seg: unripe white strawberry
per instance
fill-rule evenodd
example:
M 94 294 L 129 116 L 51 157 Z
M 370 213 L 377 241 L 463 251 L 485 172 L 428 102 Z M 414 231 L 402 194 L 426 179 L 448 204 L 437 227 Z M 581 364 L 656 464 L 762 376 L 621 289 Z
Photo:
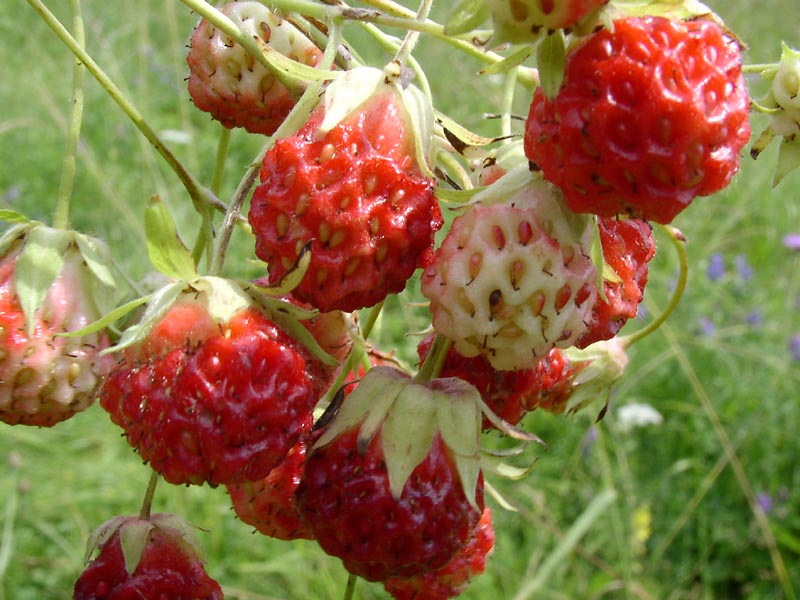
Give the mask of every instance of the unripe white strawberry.
M 434 329 L 454 341 L 456 351 L 467 357 L 484 354 L 495 368 L 504 370 L 530 368 L 553 347 L 569 347 L 586 329 L 597 294 L 596 282 L 597 272 L 589 256 L 591 231 L 588 219 L 570 212 L 565 206 L 558 191 L 538 177 L 523 169 L 512 171 L 475 197 L 476 203 L 454 221 L 448 234 L 422 278 L 422 292 L 429 299 Z
M 68 245 L 63 255 L 63 264 L 31 319 L 27 320 L 16 289 L 21 280 L 18 271 L 31 269 L 30 261 L 18 269 L 20 258 L 28 241 L 20 239 L 14 243 L 0 260 L 0 420 L 10 424 L 23 424 L 49 427 L 87 408 L 94 400 L 99 383 L 110 367 L 113 358 L 99 356 L 99 352 L 109 344 L 103 331 L 77 337 L 63 337 L 59 335 L 85 328 L 101 316 L 94 294 L 97 289 L 94 275 L 84 261 L 82 253 L 73 242 Z M 22 282 L 27 288 L 30 282 Z
M 571 27 L 583 20 L 589 19 L 603 5 L 609 0 L 486 0 L 492 13 L 496 42 L 526 42 L 536 40 L 541 30 L 553 30 Z
M 272 135 L 295 105 L 295 94 L 303 90 L 287 90 L 266 67 L 249 54 L 247 50 L 205 19 L 197 26 L 191 40 L 191 49 L 186 57 L 190 70 L 188 90 L 196 106 L 209 113 L 227 128 L 242 127 L 252 133 Z M 322 57 L 320 49 L 290 22 L 273 13 L 260 2 L 230 2 L 220 10 L 241 29 L 256 40 L 261 47 L 268 46 L 279 53 L 303 65 L 316 66 Z

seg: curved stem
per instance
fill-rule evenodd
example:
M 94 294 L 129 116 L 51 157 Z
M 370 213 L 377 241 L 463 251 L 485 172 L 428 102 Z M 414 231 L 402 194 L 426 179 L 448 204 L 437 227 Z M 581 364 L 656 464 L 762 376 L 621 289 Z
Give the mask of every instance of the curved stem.
M 136 108 L 59 21 L 40 0 L 27 0 L 30 5 L 42 18 L 62 42 L 95 78 L 142 134 L 154 147 L 165 160 L 181 181 L 192 200 L 197 210 L 202 213 L 200 207 L 207 204 L 217 207 L 221 204 L 212 192 L 199 184 L 161 139 Z
M 357 576 L 350 573 L 348 579 L 345 590 L 344 600 L 352 600 L 354 597 L 354 593 L 357 580 Z
M 415 382 L 423 384 L 439 376 L 453 341 L 438 333 L 437 333 L 426 357 L 420 369 L 414 378 Z
M 514 94 L 519 70 L 519 67 L 513 67 L 506 75 L 503 88 L 502 104 L 501 109 L 502 110 L 500 123 L 501 127 L 501 136 L 507 139 L 502 143 L 508 143 L 512 135 L 511 118 L 513 107 Z
M 139 515 L 143 519 L 149 519 L 156 487 L 159 480 L 160 476 L 155 470 L 153 470 L 150 477 Z
M 71 101 L 71 111 L 68 124 L 67 139 L 53 225 L 58 229 L 67 229 L 69 222 L 69 207 L 73 189 L 76 170 L 76 157 L 82 123 L 84 103 L 83 81 L 84 77 L 84 66 L 80 60 L 76 59 L 73 65 L 73 83 Z M 80 0 L 70 0 L 69 4 L 72 17 L 72 26 L 76 42 L 82 49 L 85 45 L 85 33 L 80 4 Z
M 409 29 L 406 34 L 403 41 L 394 58 L 394 60 L 402 65 L 412 53 L 421 33 L 415 30 Z M 418 22 L 424 23 L 427 19 L 432 6 L 433 0 L 422 0 L 416 15 L 415 20 Z
M 664 310 L 644 328 L 622 339 L 623 345 L 627 348 L 654 332 L 664 323 L 680 302 L 685 291 L 688 275 L 688 258 L 685 246 L 686 240 L 682 233 L 677 228 L 667 225 L 659 225 L 659 227 L 669 238 L 677 252 L 679 260 L 679 273 L 675 288 L 668 304 Z

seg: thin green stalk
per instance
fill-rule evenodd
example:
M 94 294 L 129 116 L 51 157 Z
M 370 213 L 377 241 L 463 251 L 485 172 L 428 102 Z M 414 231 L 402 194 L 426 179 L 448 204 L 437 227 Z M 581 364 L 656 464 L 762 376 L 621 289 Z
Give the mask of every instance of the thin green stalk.
M 420 37 L 420 32 L 415 30 L 409 29 L 406 34 L 403 41 L 394 58 L 395 61 L 402 65 L 412 53 Z M 421 2 L 415 18 L 416 22 L 424 23 L 427 19 L 432 6 L 433 0 L 421 0 Z
M 29 4 L 40 16 L 62 42 L 96 79 L 108 94 L 143 135 L 154 147 L 165 160 L 181 181 L 196 207 L 200 207 L 207 203 L 219 209 L 221 203 L 210 190 L 200 185 L 165 144 L 136 108 L 69 32 L 51 11 L 45 6 L 41 0 L 27 0 Z
M 784 562 L 766 515 L 760 506 L 743 466 L 714 406 L 692 363 L 669 325 L 664 323 L 660 330 L 674 350 L 680 367 L 691 386 L 730 464 L 742 492 L 750 507 L 769 553 L 776 575 L 787 600 L 798 600 Z
M 227 251 L 234 228 L 239 220 L 241 209 L 248 195 L 258 176 L 264 156 L 276 140 L 291 134 L 298 130 L 307 119 L 312 110 L 318 103 L 318 97 L 322 84 L 322 80 L 314 80 L 306 89 L 290 113 L 254 159 L 237 186 L 233 199 L 227 209 L 209 271 L 209 275 L 217 275 L 221 273 Z M 319 65 L 319 69 L 328 69 L 333 63 L 341 37 L 341 23 L 333 22 L 330 27 L 329 41 Z
M 70 116 L 68 122 L 66 146 L 63 159 L 62 170 L 53 225 L 59 229 L 66 229 L 69 224 L 69 207 L 74 185 L 77 162 L 76 158 L 82 123 L 84 104 L 83 82 L 85 69 L 80 59 L 75 59 L 73 66 L 73 74 Z M 76 43 L 81 47 L 85 47 L 85 33 L 80 4 L 80 0 L 69 0 L 69 6 L 72 17 L 72 26 Z
M 519 67 L 514 67 L 507 72 L 504 82 L 500 120 L 501 130 L 501 136 L 507 139 L 502 143 L 508 143 L 513 133 L 511 125 L 512 121 L 513 103 L 514 99 Z
M 230 129 L 220 126 L 220 135 L 218 141 L 216 156 L 209 189 L 217 196 L 220 194 L 231 133 Z M 195 264 L 199 264 L 201 258 L 206 249 L 214 248 L 214 235 L 211 210 L 206 206 L 201 214 L 202 224 L 193 248 L 192 254 Z M 211 253 L 206 253 L 207 261 L 207 268 L 211 268 Z
M 156 487 L 158 483 L 160 476 L 155 470 L 153 470 L 150 477 L 139 515 L 143 519 L 149 519 L 151 514 L 152 505 Z
M 18 511 L 19 499 L 19 485 L 18 468 L 12 466 L 12 473 L 10 490 L 6 502 L 2 534 L 0 538 L 0 600 L 5 600 L 5 587 L 3 583 L 6 571 L 11 559 L 13 553 L 14 535 L 14 530 Z
M 354 596 L 355 587 L 358 579 L 356 575 L 350 574 L 349 575 L 345 589 L 344 600 L 353 600 Z
M 414 378 L 414 382 L 424 384 L 438 376 L 443 366 L 450 348 L 452 344 L 452 340 L 442 335 L 437 333 L 426 357 L 418 372 Z
M 679 273 L 675 288 L 667 306 L 661 313 L 646 326 L 632 334 L 623 338 L 623 342 L 626 348 L 643 339 L 661 327 L 679 304 L 683 296 L 686 287 L 688 276 L 688 257 L 685 246 L 686 241 L 683 235 L 677 228 L 667 225 L 659 225 L 660 229 L 666 233 L 678 254 L 679 262 Z

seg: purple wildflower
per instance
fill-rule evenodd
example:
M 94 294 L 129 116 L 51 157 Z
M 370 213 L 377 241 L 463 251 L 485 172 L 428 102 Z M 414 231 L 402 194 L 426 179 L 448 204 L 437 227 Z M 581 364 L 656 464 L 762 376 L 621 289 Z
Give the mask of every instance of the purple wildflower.
M 726 272 L 723 255 L 720 253 L 715 253 L 710 256 L 709 264 L 707 270 L 707 276 L 710 281 L 716 281 L 722 278 Z
M 749 263 L 746 256 L 743 254 L 738 254 L 735 259 L 735 265 L 739 275 L 743 281 L 748 281 L 753 278 L 754 272 L 752 267 Z
M 788 344 L 791 355 L 792 360 L 796 361 L 800 361 L 800 334 L 794 334 L 789 340 Z
M 784 236 L 782 242 L 785 247 L 791 250 L 800 250 L 800 234 L 792 233 Z
M 767 492 L 761 492 L 756 495 L 756 501 L 759 506 L 764 513 L 768 514 L 772 511 L 773 507 L 773 499 Z
M 699 319 L 700 333 L 705 336 L 712 336 L 716 329 L 714 324 L 710 318 L 704 316 Z
M 760 308 L 756 308 L 749 313 L 745 318 L 746 323 L 754 327 L 758 327 L 762 325 L 764 319 L 763 312 Z

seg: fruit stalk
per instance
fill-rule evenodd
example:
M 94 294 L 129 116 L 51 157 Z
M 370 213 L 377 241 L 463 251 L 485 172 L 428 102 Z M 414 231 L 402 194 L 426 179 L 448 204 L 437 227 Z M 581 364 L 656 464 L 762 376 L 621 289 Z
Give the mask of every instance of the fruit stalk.
M 67 229 L 69 220 L 69 206 L 73 188 L 76 169 L 76 157 L 82 122 L 84 102 L 83 81 L 84 67 L 80 60 L 76 59 L 73 65 L 73 80 L 70 117 L 68 122 L 66 146 L 62 164 L 62 173 L 58 192 L 56 210 L 54 218 L 54 228 Z M 80 4 L 80 0 L 70 0 L 69 6 L 72 17 L 72 25 L 76 41 L 81 47 L 85 47 L 85 34 Z
M 140 519 L 149 519 L 151 515 L 151 509 L 156 487 L 160 477 L 159 473 L 153 470 L 150 477 L 139 515 Z

